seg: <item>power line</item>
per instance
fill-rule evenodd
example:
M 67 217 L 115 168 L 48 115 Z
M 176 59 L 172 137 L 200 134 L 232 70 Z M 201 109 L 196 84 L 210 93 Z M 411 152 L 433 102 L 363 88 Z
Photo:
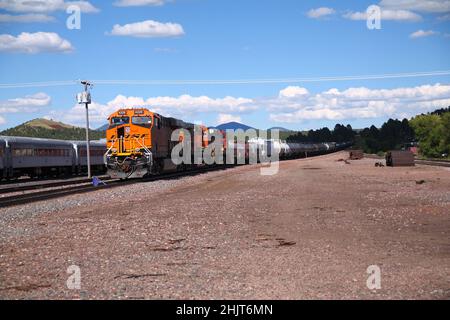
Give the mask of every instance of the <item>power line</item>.
M 370 80 L 377 80 L 401 78 L 426 77 L 433 77 L 450 75 L 450 70 L 444 70 L 442 71 L 419 72 L 411 73 L 398 73 L 388 74 L 349 76 L 336 76 L 320 77 L 298 78 L 284 78 L 240 79 L 218 80 L 92 80 L 98 85 L 221 85 L 244 84 L 269 84 L 292 83 L 322 82 L 339 81 Z M 64 81 L 32 82 L 26 83 L 20 83 L 0 84 L 0 89 L 36 87 L 45 87 L 68 86 L 79 84 L 79 81 L 66 80 Z

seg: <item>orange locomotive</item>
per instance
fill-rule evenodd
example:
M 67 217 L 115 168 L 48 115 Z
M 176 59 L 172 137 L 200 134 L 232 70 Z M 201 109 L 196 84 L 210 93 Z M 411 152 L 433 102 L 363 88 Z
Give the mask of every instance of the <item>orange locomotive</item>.
M 194 136 L 194 125 L 174 118 L 165 117 L 144 108 L 138 109 L 121 109 L 109 116 L 109 126 L 106 133 L 108 151 L 105 155 L 105 161 L 110 176 L 118 178 L 141 177 L 152 174 L 157 174 L 164 171 L 185 169 L 186 165 L 175 166 L 171 160 L 171 154 L 173 147 L 179 142 L 171 140 L 173 131 L 179 129 L 186 129 L 194 139 L 201 139 L 202 141 L 195 141 L 204 148 L 208 145 L 208 128 L 201 126 L 202 134 Z M 183 134 L 180 134 L 179 141 L 184 139 Z M 196 143 L 193 139 L 192 144 Z

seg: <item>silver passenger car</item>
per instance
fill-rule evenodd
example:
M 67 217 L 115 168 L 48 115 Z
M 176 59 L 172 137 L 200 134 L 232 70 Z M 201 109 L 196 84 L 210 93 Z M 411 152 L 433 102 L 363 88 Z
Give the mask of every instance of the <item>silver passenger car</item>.
M 31 177 L 43 175 L 58 174 L 64 173 L 68 174 L 73 172 L 74 168 L 74 153 L 72 144 L 68 142 L 59 140 L 31 138 L 19 137 L 0 137 L 0 138 L 6 142 L 5 154 L 7 160 L 9 157 L 8 166 L 8 177 L 17 177 L 25 174 Z
M 0 181 L 2 178 L 6 178 L 6 141 L 2 138 L 0 136 Z
M 104 155 L 106 152 L 106 142 L 98 141 L 90 141 L 90 156 L 91 169 L 95 172 L 103 172 L 107 169 L 104 163 Z M 81 173 L 87 171 L 87 150 L 85 141 L 72 141 L 73 146 L 76 156 L 76 160 L 75 167 L 76 173 Z

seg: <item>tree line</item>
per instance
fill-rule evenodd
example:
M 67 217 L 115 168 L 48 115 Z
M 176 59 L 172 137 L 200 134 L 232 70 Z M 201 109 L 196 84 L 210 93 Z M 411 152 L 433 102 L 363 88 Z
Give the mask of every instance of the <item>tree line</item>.
M 307 132 L 298 132 L 286 138 L 288 142 L 318 143 L 325 142 L 336 142 L 353 141 L 356 148 L 362 149 L 367 153 L 383 153 L 390 150 L 399 150 L 414 145 L 418 145 L 421 154 L 426 157 L 437 158 L 450 155 L 450 107 L 443 108 L 427 114 L 421 114 L 409 120 L 390 119 L 382 124 L 380 128 L 373 126 L 356 131 L 349 125 L 337 124 L 332 131 L 326 127 L 316 130 L 310 130 Z
M 310 130 L 306 133 L 302 132 L 298 132 L 295 134 L 289 136 L 286 140 L 289 142 L 317 143 L 326 142 L 341 142 L 354 141 L 356 133 L 349 124 L 345 126 L 341 124 L 336 124 L 332 131 L 326 127 L 316 130 Z

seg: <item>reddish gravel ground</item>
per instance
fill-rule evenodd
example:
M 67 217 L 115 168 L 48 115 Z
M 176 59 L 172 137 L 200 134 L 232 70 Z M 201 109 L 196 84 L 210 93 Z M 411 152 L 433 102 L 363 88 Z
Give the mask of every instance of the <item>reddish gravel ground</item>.
M 16 299 L 237 299 L 450 299 L 450 169 L 426 166 L 407 168 L 375 168 L 373 158 L 346 162 L 336 160 L 346 157 L 347 152 L 310 159 L 281 162 L 279 174 L 262 177 L 258 166 L 246 166 L 170 181 L 150 182 L 0 210 L 0 298 Z M 381 268 L 381 290 L 367 289 L 367 267 L 375 264 Z M 81 290 L 67 289 L 67 267 L 77 264 L 81 271 Z

